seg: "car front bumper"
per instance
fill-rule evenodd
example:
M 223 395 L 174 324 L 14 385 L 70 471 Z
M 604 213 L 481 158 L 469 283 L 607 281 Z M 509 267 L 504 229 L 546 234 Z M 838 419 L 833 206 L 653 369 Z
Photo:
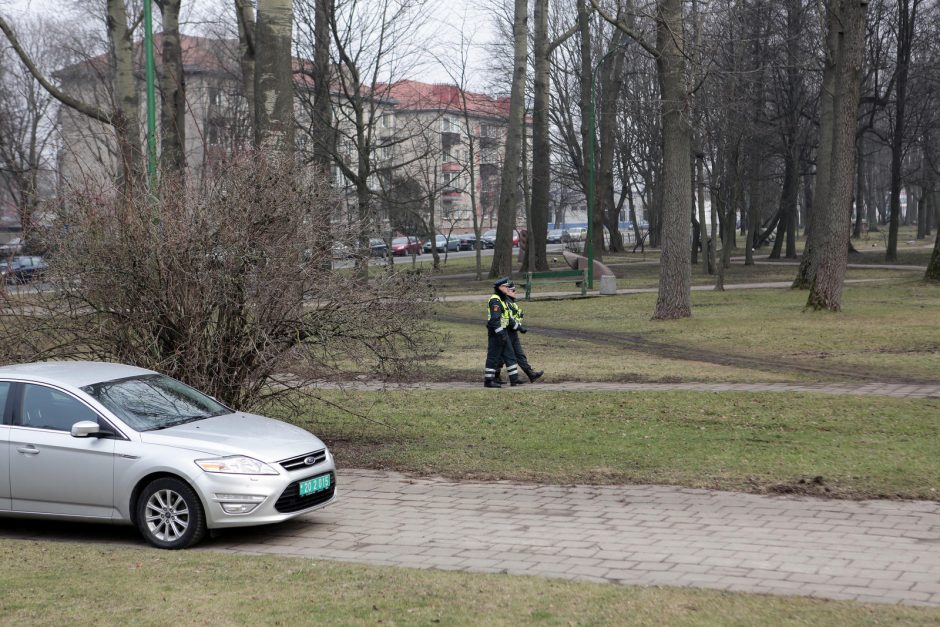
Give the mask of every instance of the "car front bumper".
M 331 460 L 301 471 L 271 475 L 232 475 L 205 473 L 201 476 L 196 486 L 204 503 L 207 525 L 211 529 L 252 526 L 281 522 L 324 507 L 334 502 L 337 494 L 335 467 Z M 300 482 L 325 475 L 330 475 L 329 487 L 300 498 L 298 488 Z M 240 511 L 249 507 L 251 511 Z

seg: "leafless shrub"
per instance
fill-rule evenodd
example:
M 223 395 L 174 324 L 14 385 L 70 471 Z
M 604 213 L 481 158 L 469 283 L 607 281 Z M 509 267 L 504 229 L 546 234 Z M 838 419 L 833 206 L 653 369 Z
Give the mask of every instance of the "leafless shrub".
M 333 242 L 354 242 L 357 225 L 337 224 L 329 217 L 335 202 L 327 183 L 285 160 L 250 152 L 230 160 L 201 186 L 163 192 L 162 200 L 127 205 L 86 192 L 61 199 L 52 210 L 56 218 L 47 231 L 50 269 L 43 290 L 0 295 L 0 362 L 58 359 L 91 359 L 126 362 L 170 374 L 237 408 L 247 408 L 275 395 L 307 388 L 313 381 L 333 377 L 339 368 L 389 377 L 401 372 L 424 347 L 423 311 L 433 295 L 419 275 L 378 273 L 365 285 L 356 281 L 352 271 L 331 269 Z

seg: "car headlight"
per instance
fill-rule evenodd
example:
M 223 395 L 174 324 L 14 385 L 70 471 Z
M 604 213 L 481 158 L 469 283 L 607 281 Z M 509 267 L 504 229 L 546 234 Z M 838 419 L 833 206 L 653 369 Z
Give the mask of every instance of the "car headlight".
M 258 475 L 275 475 L 279 473 L 267 464 L 258 460 L 245 456 L 231 456 L 227 457 L 195 460 L 195 463 L 202 469 L 207 472 L 214 473 L 235 474 Z

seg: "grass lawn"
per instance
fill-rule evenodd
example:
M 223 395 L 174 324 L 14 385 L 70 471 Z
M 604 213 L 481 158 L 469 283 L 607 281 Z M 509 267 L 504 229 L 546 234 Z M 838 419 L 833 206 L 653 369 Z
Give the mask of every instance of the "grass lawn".
M 332 448 L 340 466 L 396 469 L 414 473 L 478 479 L 494 478 L 566 484 L 661 484 L 769 493 L 798 493 L 850 498 L 893 497 L 940 500 L 940 399 L 908 399 L 791 394 L 671 392 L 643 393 L 548 391 L 534 387 L 515 390 L 481 390 L 330 391 L 324 395 L 330 402 L 356 408 L 363 419 L 320 403 L 299 415 L 284 417 L 320 435 Z
M 940 609 L 921 608 L 674 588 L 640 588 L 512 576 L 427 571 L 288 558 L 222 555 L 203 551 L 172 552 L 67 543 L 0 540 L 0 622 L 9 625 L 254 625 L 301 624 L 348 625 L 402 624 L 489 625 L 759 625 L 939 625 Z

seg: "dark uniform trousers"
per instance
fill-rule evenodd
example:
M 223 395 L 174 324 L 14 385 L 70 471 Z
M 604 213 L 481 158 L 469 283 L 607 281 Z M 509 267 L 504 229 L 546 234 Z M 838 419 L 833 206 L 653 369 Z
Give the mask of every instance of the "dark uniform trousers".
M 520 340 L 518 331 L 507 329 L 508 339 L 512 347 L 516 362 L 521 370 L 531 379 L 534 372 L 528 361 Z
M 517 357 L 513 347 L 513 343 L 505 330 L 499 333 L 489 330 L 488 333 L 488 340 L 487 355 L 485 365 L 485 379 L 492 380 L 496 378 L 502 365 L 505 364 L 510 378 L 518 376 L 518 372 Z

